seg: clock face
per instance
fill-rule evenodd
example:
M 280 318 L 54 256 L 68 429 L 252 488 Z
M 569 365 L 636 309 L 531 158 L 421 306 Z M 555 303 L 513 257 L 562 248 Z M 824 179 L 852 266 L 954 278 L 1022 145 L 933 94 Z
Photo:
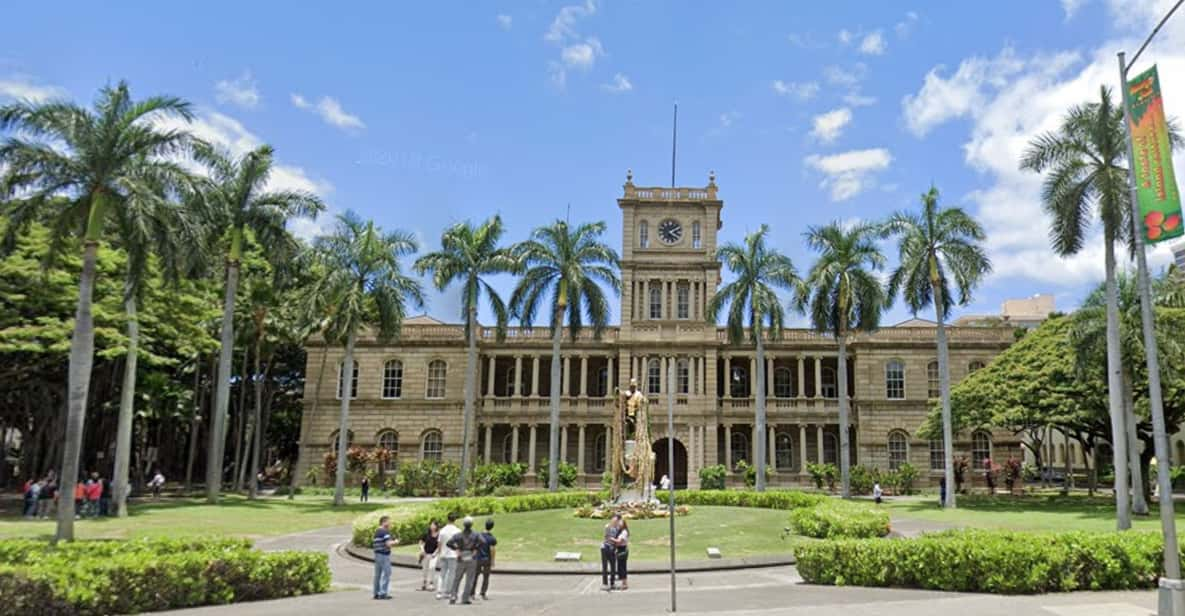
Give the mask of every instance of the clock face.
M 658 228 L 658 235 L 660 240 L 667 244 L 675 244 L 681 240 L 683 233 L 683 229 L 679 222 L 672 219 L 667 219 L 659 223 Z

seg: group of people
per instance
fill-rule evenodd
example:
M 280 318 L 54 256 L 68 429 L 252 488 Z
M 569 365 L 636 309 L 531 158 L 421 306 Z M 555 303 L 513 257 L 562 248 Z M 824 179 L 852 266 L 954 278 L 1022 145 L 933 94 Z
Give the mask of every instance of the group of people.
M 620 514 L 614 514 L 605 528 L 601 550 L 602 590 L 610 591 L 618 589 L 617 582 L 620 581 L 620 590 L 628 590 L 629 529 L 627 520 Z
M 112 513 L 110 505 L 112 486 L 110 480 L 94 471 L 89 477 L 74 483 L 75 518 L 108 516 Z M 47 519 L 53 516 L 60 498 L 58 481 L 55 473 L 51 470 L 45 477 L 38 479 L 29 478 L 23 486 L 24 509 L 23 516 L 29 519 Z
M 487 599 L 489 580 L 495 557 L 497 540 L 493 534 L 494 519 L 486 519 L 484 533 L 473 529 L 474 520 L 467 516 L 461 520 L 461 528 L 456 525 L 458 514 L 450 513 L 447 517 L 447 524 L 441 528 L 436 520 L 430 521 L 428 528 L 420 539 L 418 559 L 422 573 L 420 591 L 434 591 L 436 600 L 448 598 L 449 604 L 455 604 L 459 598 L 462 604 L 471 604 L 475 591 L 483 600 Z M 391 572 L 391 549 L 399 542 L 391 535 L 389 516 L 383 516 L 373 539 L 374 563 L 373 599 L 390 599 L 389 588 Z M 478 576 L 482 578 L 480 589 L 476 588 Z

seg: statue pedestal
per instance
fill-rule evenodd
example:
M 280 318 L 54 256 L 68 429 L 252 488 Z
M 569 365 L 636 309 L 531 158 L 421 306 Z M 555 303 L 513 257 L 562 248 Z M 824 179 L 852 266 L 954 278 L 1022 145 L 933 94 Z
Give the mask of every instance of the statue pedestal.
M 624 448 L 624 456 L 626 460 L 631 460 L 636 447 L 636 440 L 626 440 Z

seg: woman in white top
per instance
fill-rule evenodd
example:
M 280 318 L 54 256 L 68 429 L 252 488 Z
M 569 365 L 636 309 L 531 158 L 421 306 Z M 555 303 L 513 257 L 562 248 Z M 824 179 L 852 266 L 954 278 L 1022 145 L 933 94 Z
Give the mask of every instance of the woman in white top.
M 616 539 L 616 557 L 617 563 L 616 576 L 621 582 L 621 590 L 628 590 L 627 571 L 629 536 L 628 524 L 624 516 L 620 521 Z

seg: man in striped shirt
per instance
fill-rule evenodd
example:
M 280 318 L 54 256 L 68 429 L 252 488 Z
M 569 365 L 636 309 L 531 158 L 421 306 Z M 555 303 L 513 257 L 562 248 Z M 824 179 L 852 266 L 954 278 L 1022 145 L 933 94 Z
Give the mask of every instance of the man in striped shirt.
M 391 549 L 397 542 L 390 533 L 390 517 L 385 515 L 380 518 L 379 525 L 372 542 L 372 547 L 374 554 L 373 599 L 382 600 L 390 599 L 389 592 L 389 585 L 391 573 Z

